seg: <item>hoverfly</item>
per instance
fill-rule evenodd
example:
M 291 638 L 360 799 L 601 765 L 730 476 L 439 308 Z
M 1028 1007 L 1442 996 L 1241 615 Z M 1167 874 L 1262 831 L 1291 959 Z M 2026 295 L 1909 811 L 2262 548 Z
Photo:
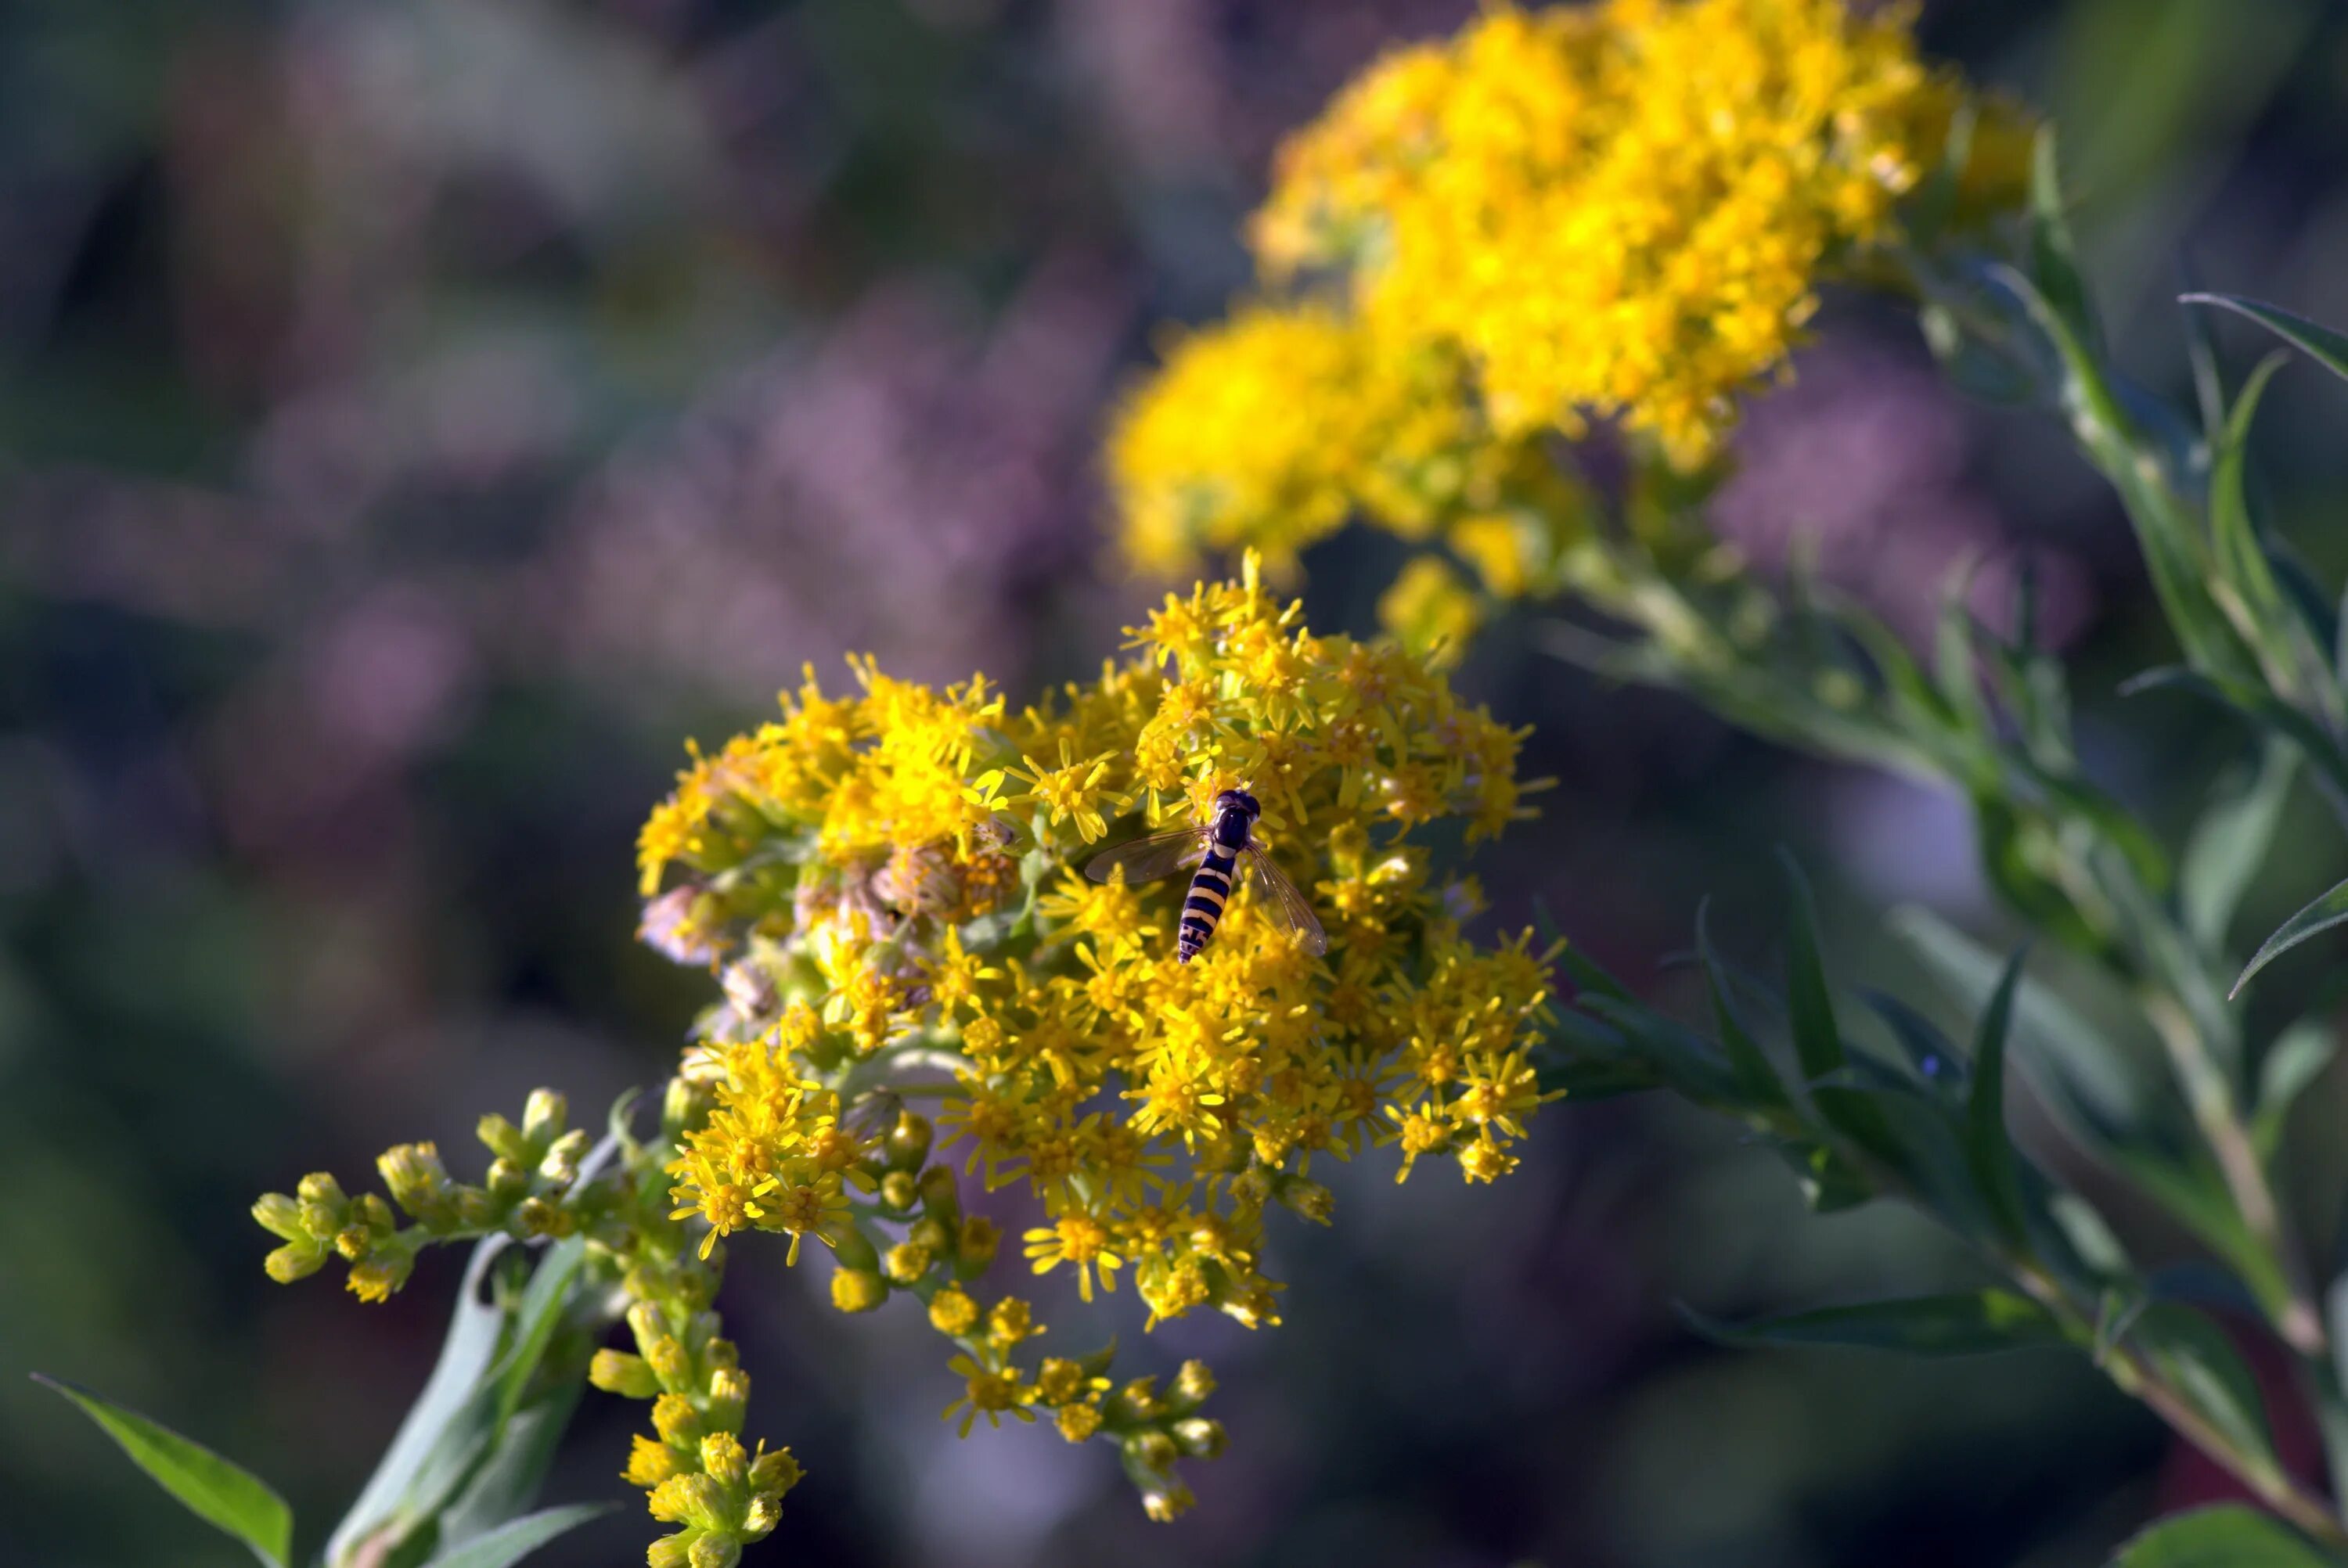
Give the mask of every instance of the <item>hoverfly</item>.
M 1262 811 L 1258 801 L 1245 791 L 1227 790 L 1219 794 L 1210 819 L 1133 840 L 1103 852 L 1087 862 L 1085 873 L 1095 881 L 1108 882 L 1121 870 L 1128 882 L 1140 883 L 1167 876 L 1196 861 L 1198 865 L 1184 902 L 1178 938 L 1178 960 L 1188 964 L 1213 936 L 1232 889 L 1235 863 L 1243 855 L 1252 869 L 1255 897 L 1314 956 L 1325 953 L 1328 940 L 1307 899 L 1279 869 L 1251 829 Z

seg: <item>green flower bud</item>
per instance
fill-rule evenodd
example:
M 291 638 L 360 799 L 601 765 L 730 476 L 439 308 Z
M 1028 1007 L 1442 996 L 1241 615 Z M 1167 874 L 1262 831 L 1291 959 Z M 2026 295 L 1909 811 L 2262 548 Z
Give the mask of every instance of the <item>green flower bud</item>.
M 1172 1390 L 1177 1399 L 1192 1407 L 1201 1403 L 1211 1395 L 1217 1385 L 1212 1372 L 1205 1362 L 1196 1359 L 1185 1360 L 1179 1370 Z
M 716 1532 L 705 1535 L 693 1543 L 688 1555 L 689 1568 L 735 1568 L 741 1557 L 741 1545 L 731 1532 Z
M 563 1132 L 568 1122 L 567 1098 L 557 1091 L 541 1087 L 531 1092 L 526 1102 L 521 1133 L 533 1147 L 542 1148 Z
M 925 1213 L 950 1225 L 957 1224 L 960 1218 L 958 1184 L 953 1169 L 943 1164 L 934 1164 L 922 1170 L 918 1177 L 918 1194 Z
M 932 1266 L 933 1255 L 930 1249 L 915 1242 L 908 1241 L 891 1248 L 883 1259 L 883 1272 L 889 1279 L 902 1285 L 911 1285 L 921 1279 Z
M 932 1129 L 930 1121 L 909 1110 L 901 1112 L 886 1137 L 886 1152 L 890 1163 L 897 1169 L 908 1172 L 917 1172 L 927 1156 L 932 1142 Z
M 589 1368 L 589 1380 L 595 1388 L 626 1398 L 648 1400 L 660 1391 L 660 1382 L 650 1365 L 642 1357 L 605 1348 L 595 1352 Z
M 520 1131 L 500 1114 L 493 1112 L 482 1115 L 477 1125 L 477 1138 L 500 1161 L 520 1167 L 525 1167 L 533 1162 L 530 1146 Z
M 273 1193 L 265 1194 L 253 1204 L 252 1214 L 256 1222 L 263 1228 L 285 1241 L 294 1242 L 314 1239 L 303 1222 L 303 1204 L 286 1194 Z
M 1173 1439 L 1161 1430 L 1149 1430 L 1135 1433 L 1126 1439 L 1123 1447 L 1124 1455 L 1133 1466 L 1154 1474 L 1162 1474 L 1169 1471 L 1179 1456 L 1179 1451 Z
M 778 1496 L 788 1492 L 798 1484 L 804 1473 L 788 1448 L 763 1451 L 750 1466 L 748 1483 L 753 1492 Z
M 314 1240 L 304 1238 L 286 1243 L 269 1253 L 264 1260 L 264 1269 L 272 1279 L 282 1284 L 288 1284 L 318 1271 L 327 1256 L 326 1249 Z
M 911 1209 L 915 1204 L 919 1193 L 917 1182 L 911 1173 L 900 1170 L 889 1173 L 880 1183 L 880 1193 L 882 1203 L 891 1209 L 901 1211 Z
M 908 1228 L 907 1236 L 909 1242 L 919 1245 L 934 1255 L 951 1250 L 955 1238 L 945 1224 L 934 1216 L 926 1216 Z
M 716 1369 L 710 1375 L 705 1413 L 706 1423 L 727 1433 L 738 1432 L 746 1415 L 750 1381 L 747 1374 L 736 1368 Z
M 1209 1419 L 1194 1417 L 1176 1422 L 1171 1430 L 1173 1438 L 1184 1452 L 1193 1457 L 1210 1460 L 1220 1457 L 1226 1446 L 1227 1435 L 1220 1422 Z

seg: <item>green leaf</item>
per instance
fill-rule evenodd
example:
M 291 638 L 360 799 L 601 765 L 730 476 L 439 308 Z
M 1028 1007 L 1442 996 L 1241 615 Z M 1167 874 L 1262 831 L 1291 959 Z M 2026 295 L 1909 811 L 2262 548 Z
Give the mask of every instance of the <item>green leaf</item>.
M 1745 1024 L 1735 1002 L 1732 989 L 1712 944 L 1708 927 L 1709 899 L 1699 903 L 1696 923 L 1696 944 L 1722 1045 L 1747 1101 L 1757 1105 L 1783 1105 L 1787 1101 L 1778 1076 Z
M 2127 1337 L 2153 1365 L 2166 1382 L 2219 1431 L 2236 1453 L 2272 1466 L 2274 1456 L 2263 1401 L 2253 1376 L 2224 1330 L 2202 1313 L 2177 1302 L 2156 1301 L 2138 1314 Z
M 2180 866 L 2178 893 L 2186 925 L 2192 935 L 2210 951 L 2220 951 L 2240 901 L 2271 849 L 2296 771 L 2297 753 L 2289 745 L 2271 741 L 2262 748 L 2256 770 L 2243 769 L 2219 784 L 2218 795 L 2194 827 Z
M 2032 1082 L 2070 1135 L 2091 1149 L 2102 1149 L 2139 1122 L 2144 1112 L 2144 1087 L 2127 1070 L 2127 1059 L 2116 1043 L 2046 986 L 2025 975 L 2018 981 L 2010 1022 L 2010 1051 L 2016 1051 Z M 1890 914 L 1891 929 L 1962 1007 L 1978 1018 L 1988 1010 L 2006 968 L 2005 961 L 1975 939 L 1921 907 L 1906 907 Z
M 583 1236 L 572 1236 L 551 1245 L 535 1268 L 516 1313 L 515 1337 L 501 1365 L 496 1420 L 502 1426 L 520 1407 L 530 1380 L 542 1359 L 567 1306 L 573 1283 L 585 1261 L 587 1243 Z
M 2296 1098 L 2327 1069 L 2337 1053 L 2339 1040 L 2334 1030 L 2318 1020 L 2306 1019 L 2288 1028 L 2271 1043 L 2260 1063 L 2257 1098 L 2251 1122 L 2251 1138 L 2262 1159 L 2271 1159 L 2278 1149 L 2288 1113 Z
M 2050 305 L 2060 313 L 2089 351 L 2100 358 L 2102 345 L 2092 303 L 2076 260 L 2075 249 L 2063 206 L 2055 137 L 2052 124 L 2041 128 L 2034 144 L 2030 194 L 2032 266 L 2035 283 Z
M 2229 999 L 2238 996 L 2250 980 L 2275 959 L 2302 943 L 2348 919 L 2348 881 L 2341 882 L 2302 908 L 2267 938 L 2229 990 Z
M 2192 292 L 2180 296 L 2183 302 L 2212 305 L 2230 310 L 2260 323 L 2338 375 L 2348 379 L 2348 335 L 2273 305 L 2240 296 L 2211 292 Z
M 36 1373 L 34 1378 L 71 1400 L 107 1433 L 140 1469 L 192 1513 L 244 1543 L 263 1562 L 283 1568 L 290 1560 L 293 1522 L 288 1505 L 264 1482 L 224 1458 L 160 1424 L 68 1382 Z
M 2304 1542 L 2279 1521 L 2245 1505 L 2230 1502 L 2161 1520 L 2121 1545 L 2107 1568 L 2332 1568 L 2333 1561 Z
M 2262 359 L 2247 381 L 2230 415 L 2214 461 L 2210 482 L 2210 528 L 2219 566 L 2241 589 L 2249 605 L 2270 613 L 2282 605 L 2281 595 L 2258 535 L 2248 497 L 2248 458 L 2250 436 L 2259 403 L 2271 379 L 2287 360 L 2280 351 Z
M 2010 1242 L 2020 1242 L 2025 1231 L 2025 1212 L 2016 1156 L 2008 1133 L 2004 1115 L 2004 1061 L 2015 993 L 2021 979 L 2024 953 L 2018 949 L 2011 958 L 1978 1023 L 1973 1044 L 1973 1077 L 1966 1113 L 1966 1150 L 1977 1183 L 2003 1235 Z
M 1960 1356 L 2062 1346 L 2068 1341 L 2058 1323 L 2034 1301 L 2011 1291 L 1991 1288 L 1980 1291 L 1877 1302 L 1806 1312 L 1748 1325 L 1727 1325 L 1704 1317 L 1683 1305 L 1678 1310 L 1698 1334 L 1720 1343 L 1741 1348 L 1813 1346 L 1885 1350 L 1921 1356 Z
M 612 1510 L 611 1504 L 578 1504 L 547 1509 L 510 1522 L 431 1559 L 426 1568 L 506 1568 L 563 1533 Z
M 361 1493 L 334 1532 L 324 1558 L 329 1565 L 352 1562 L 363 1545 L 388 1533 L 394 1541 L 404 1537 L 445 1501 L 446 1491 L 427 1501 L 418 1497 L 419 1482 L 437 1454 L 476 1455 L 488 1441 L 495 1410 L 494 1400 L 479 1398 L 483 1378 L 496 1358 L 507 1314 L 481 1301 L 481 1286 L 489 1268 L 510 1244 L 501 1235 L 479 1242 L 469 1259 L 438 1359 L 425 1386 Z
M 1866 1149 L 1879 1155 L 1897 1153 L 1879 1111 L 1862 1091 L 1837 1085 L 1831 1081 L 1847 1060 L 1818 942 L 1814 908 L 1808 883 L 1792 856 L 1781 848 L 1778 856 L 1787 884 L 1787 994 L 1788 1021 L 1797 1061 L 1804 1078 L 1813 1084 L 1811 1098 L 1827 1120 Z

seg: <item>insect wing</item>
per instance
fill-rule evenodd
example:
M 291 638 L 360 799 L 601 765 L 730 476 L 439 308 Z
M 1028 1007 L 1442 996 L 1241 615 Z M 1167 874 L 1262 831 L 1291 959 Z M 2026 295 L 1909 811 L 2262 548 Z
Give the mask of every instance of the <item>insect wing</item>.
M 1247 849 L 1247 858 L 1253 873 L 1252 884 L 1258 901 L 1272 911 L 1298 938 L 1301 946 L 1316 957 L 1327 952 L 1327 936 L 1307 899 L 1276 865 L 1260 844 L 1251 843 Z
M 1143 883 L 1167 876 L 1204 856 L 1206 835 L 1199 826 L 1188 825 L 1129 841 L 1095 856 L 1085 866 L 1086 875 L 1096 882 L 1110 882 L 1120 870 L 1128 883 Z

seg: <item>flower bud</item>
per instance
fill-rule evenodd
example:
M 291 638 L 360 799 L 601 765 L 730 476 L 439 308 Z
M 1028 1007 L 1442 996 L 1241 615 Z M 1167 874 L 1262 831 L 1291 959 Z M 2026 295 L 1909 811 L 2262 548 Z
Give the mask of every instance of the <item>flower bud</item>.
M 356 1263 L 365 1259 L 374 1250 L 374 1235 L 365 1225 L 353 1225 L 337 1233 L 333 1239 L 334 1250 L 347 1261 Z
M 957 1286 L 948 1285 L 938 1290 L 930 1300 L 928 1316 L 933 1327 L 942 1334 L 953 1336 L 965 1334 L 977 1324 L 980 1314 L 975 1301 Z
M 605 1348 L 595 1351 L 588 1373 L 590 1382 L 598 1389 L 624 1398 L 648 1399 L 660 1392 L 659 1381 L 649 1364 L 642 1357 Z
M 735 1568 L 741 1557 L 741 1545 L 731 1532 L 716 1532 L 705 1535 L 693 1543 L 688 1555 L 689 1568 Z
M 501 1208 L 520 1202 L 528 1193 L 528 1181 L 524 1166 L 517 1162 L 501 1156 L 492 1161 L 485 1175 L 485 1186 L 492 1201 Z
M 918 1193 L 925 1213 L 949 1225 L 954 1225 L 960 1218 L 958 1185 L 954 1173 L 949 1166 L 935 1163 L 922 1170 L 918 1177 Z
M 1116 1392 L 1113 1398 L 1117 1412 L 1129 1421 L 1146 1421 L 1155 1419 L 1160 1412 L 1155 1391 L 1155 1378 L 1146 1376 L 1132 1379 Z
M 1292 1178 L 1280 1184 L 1277 1190 L 1279 1201 L 1292 1211 L 1310 1221 L 1325 1225 L 1331 1224 L 1334 1201 L 1334 1194 L 1325 1185 L 1302 1178 Z
M 891 1172 L 880 1181 L 880 1193 L 882 1203 L 891 1209 L 902 1211 L 913 1208 L 919 1194 L 917 1180 L 911 1173 L 899 1170 Z
M 930 1249 L 916 1242 L 909 1241 L 891 1247 L 883 1259 L 883 1272 L 891 1281 L 902 1285 L 911 1285 L 921 1279 L 932 1266 L 933 1256 Z
M 1157 1522 L 1169 1522 L 1189 1510 L 1195 1503 L 1195 1498 L 1188 1487 L 1178 1481 L 1169 1481 L 1163 1485 L 1144 1490 L 1142 1499 L 1144 1509 L 1148 1518 Z
M 1217 1385 L 1211 1370 L 1204 1360 L 1189 1359 L 1182 1363 L 1175 1379 L 1172 1391 L 1177 1399 L 1193 1407 L 1202 1402 L 1212 1394 Z
M 877 1269 L 879 1266 L 878 1253 L 871 1241 L 860 1227 L 850 1224 L 840 1227 L 840 1233 L 833 1243 L 834 1255 L 843 1266 L 869 1270 Z
M 662 1336 L 644 1348 L 644 1358 L 664 1389 L 675 1392 L 682 1392 L 692 1380 L 693 1369 L 691 1357 L 682 1343 L 674 1337 Z
M 714 1103 L 714 1095 L 706 1086 L 680 1077 L 669 1080 L 664 1091 L 662 1116 L 663 1139 L 674 1142 L 685 1132 L 698 1128 L 705 1122 Z
M 327 1255 L 324 1248 L 313 1240 L 290 1241 L 269 1253 L 264 1259 L 264 1269 L 272 1279 L 282 1284 L 288 1284 L 314 1273 L 322 1266 Z
M 736 1367 L 715 1370 L 710 1376 L 705 1413 L 707 1423 L 728 1433 L 738 1432 L 745 1417 L 750 1385 L 748 1375 Z
M 403 1248 L 392 1247 L 380 1250 L 351 1267 L 347 1287 L 364 1301 L 377 1302 L 385 1301 L 405 1283 L 413 1267 L 413 1256 Z
M 589 1135 L 584 1129 L 574 1129 L 554 1139 L 538 1163 L 538 1172 L 546 1180 L 559 1186 L 567 1187 L 576 1181 L 581 1159 L 589 1146 Z
M 675 1448 L 696 1441 L 701 1434 L 700 1418 L 688 1399 L 681 1393 L 668 1392 L 660 1395 L 654 1399 L 652 1416 L 654 1427 L 663 1441 Z
M 1171 1430 L 1173 1438 L 1184 1453 L 1201 1459 L 1211 1460 L 1220 1457 L 1226 1446 L 1226 1432 L 1220 1422 L 1209 1419 L 1193 1417 L 1175 1423 Z
M 348 1201 L 333 1173 L 321 1172 L 305 1175 L 297 1185 L 297 1197 L 305 1204 L 320 1204 L 339 1211 Z
M 295 1242 L 314 1239 L 303 1223 L 303 1204 L 284 1194 L 266 1194 L 252 1205 L 252 1214 L 257 1224 L 283 1241 Z
M 1102 1424 L 1103 1418 L 1098 1409 L 1089 1404 L 1079 1403 L 1064 1406 L 1056 1412 L 1056 1424 L 1062 1437 L 1068 1442 L 1080 1443 L 1088 1440 L 1097 1432 Z
M 932 1216 L 926 1216 L 908 1228 L 907 1236 L 909 1242 L 921 1246 L 934 1255 L 951 1251 L 955 1238 L 945 1224 Z
M 770 1450 L 762 1450 L 750 1467 L 747 1482 L 753 1491 L 760 1494 L 780 1496 L 799 1483 L 803 1471 L 788 1447 Z
M 1000 1232 L 994 1222 L 983 1215 L 973 1214 L 963 1217 L 957 1245 L 956 1271 L 967 1279 L 983 1271 L 994 1261 L 1000 1242 Z
M 1123 1450 L 1130 1465 L 1160 1475 L 1169 1471 L 1180 1455 L 1174 1440 L 1162 1431 L 1148 1430 L 1132 1434 L 1124 1440 Z
M 908 1109 L 901 1112 L 886 1138 L 886 1153 L 890 1163 L 897 1169 L 908 1172 L 918 1172 L 931 1147 L 933 1134 L 931 1122 Z
M 700 1440 L 699 1450 L 703 1471 L 726 1488 L 738 1487 L 747 1476 L 748 1456 L 739 1440 L 729 1432 L 716 1432 L 705 1436 Z
M 393 1201 L 415 1219 L 435 1230 L 447 1229 L 454 1216 L 450 1190 L 452 1184 L 433 1143 L 397 1144 L 378 1157 L 377 1169 Z
M 779 1501 L 772 1495 L 759 1494 L 751 1498 L 744 1512 L 741 1534 L 744 1540 L 757 1540 L 771 1532 L 780 1517 Z
M 638 1434 L 633 1438 L 630 1460 L 622 1476 L 630 1483 L 649 1491 L 685 1469 L 685 1460 L 675 1449 L 663 1442 Z
M 477 1123 L 477 1137 L 499 1160 L 518 1166 L 525 1166 L 531 1163 L 530 1147 L 521 1132 L 501 1114 L 491 1112 L 483 1115 Z
M 521 1133 L 533 1147 L 543 1147 L 562 1132 L 568 1122 L 567 1098 L 557 1090 L 541 1088 L 532 1091 L 526 1102 Z
M 680 1532 L 675 1534 L 659 1538 L 647 1548 L 646 1559 L 648 1568 L 690 1568 L 690 1543 L 687 1532 Z
M 875 1309 L 885 1301 L 888 1292 L 887 1285 L 879 1273 L 865 1269 L 839 1268 L 835 1270 L 830 1282 L 831 1296 L 835 1306 L 843 1312 L 859 1313 Z
M 659 1308 L 648 1297 L 653 1292 L 646 1290 L 635 1293 L 637 1297 L 627 1308 L 625 1317 L 634 1337 L 640 1353 L 648 1354 L 651 1346 L 668 1335 L 666 1325 Z

